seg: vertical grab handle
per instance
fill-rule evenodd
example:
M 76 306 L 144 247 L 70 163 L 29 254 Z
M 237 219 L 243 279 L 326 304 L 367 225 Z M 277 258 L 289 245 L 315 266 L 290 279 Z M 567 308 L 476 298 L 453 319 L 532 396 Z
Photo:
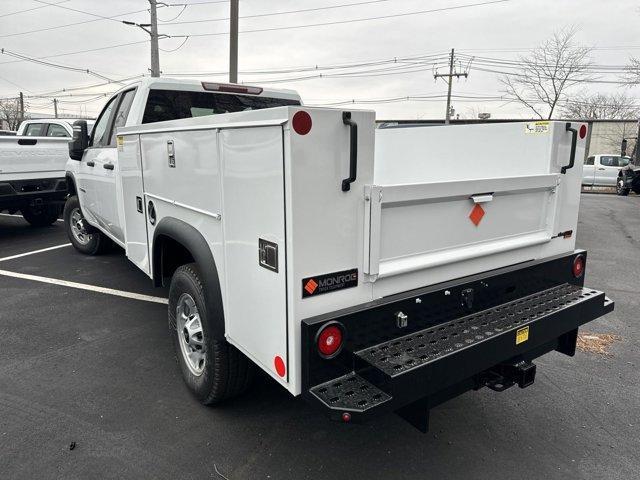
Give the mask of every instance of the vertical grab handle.
M 350 184 L 356 180 L 357 170 L 357 124 L 351 119 L 351 112 L 343 112 L 342 116 L 344 124 L 350 127 L 350 154 L 349 177 L 343 180 L 342 181 L 342 191 L 345 192 L 350 190 Z
M 571 127 L 571 123 L 567 122 L 566 125 L 566 131 L 572 133 L 571 147 L 570 154 L 570 161 L 568 165 L 561 168 L 561 173 L 566 175 L 566 171 L 574 166 L 575 160 L 577 137 L 578 133 L 577 129 Z

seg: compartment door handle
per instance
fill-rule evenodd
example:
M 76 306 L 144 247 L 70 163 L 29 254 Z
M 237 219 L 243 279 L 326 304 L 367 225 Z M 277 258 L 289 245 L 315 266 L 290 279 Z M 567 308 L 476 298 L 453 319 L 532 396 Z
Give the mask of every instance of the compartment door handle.
M 345 192 L 350 190 L 350 184 L 356 180 L 357 170 L 357 140 L 358 131 L 356 122 L 352 120 L 352 116 L 351 112 L 343 112 L 342 116 L 343 118 L 343 123 L 350 127 L 350 154 L 349 177 L 342 180 L 342 191 Z
M 572 134 L 571 146 L 570 155 L 570 161 L 568 165 L 561 168 L 561 173 L 566 175 L 566 171 L 574 166 L 575 160 L 577 137 L 578 133 L 577 129 L 571 127 L 571 123 L 567 122 L 565 127 L 567 132 L 571 132 Z

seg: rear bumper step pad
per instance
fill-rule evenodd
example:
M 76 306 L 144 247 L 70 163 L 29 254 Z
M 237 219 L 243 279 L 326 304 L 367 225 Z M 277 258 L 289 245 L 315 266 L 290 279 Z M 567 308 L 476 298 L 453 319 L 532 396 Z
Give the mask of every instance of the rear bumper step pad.
M 515 359 L 530 360 L 554 349 L 572 355 L 574 350 L 566 345 L 566 337 L 571 337 L 579 326 L 612 311 L 614 304 L 602 292 L 569 284 L 564 284 L 476 313 L 394 339 L 353 353 L 355 363 L 353 372 L 313 387 L 308 392 L 335 416 L 341 412 L 354 413 L 354 419 L 369 417 L 374 414 L 395 410 L 476 377 L 492 367 Z

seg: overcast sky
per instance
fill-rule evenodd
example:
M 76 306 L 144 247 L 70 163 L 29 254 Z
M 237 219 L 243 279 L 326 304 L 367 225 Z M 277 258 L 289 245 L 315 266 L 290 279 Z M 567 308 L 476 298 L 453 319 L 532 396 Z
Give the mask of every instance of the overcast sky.
M 484 0 L 393 0 L 370 2 L 359 0 L 240 0 L 240 17 L 342 5 L 338 8 L 240 19 L 239 81 L 260 85 L 264 80 L 286 80 L 269 86 L 297 89 L 306 103 L 317 104 L 352 100 L 396 99 L 409 96 L 436 96 L 428 101 L 393 101 L 360 105 L 377 110 L 377 118 L 443 118 L 445 107 L 446 84 L 433 78 L 434 69 L 444 74 L 447 54 L 452 47 L 461 55 L 459 69 L 466 70 L 470 56 L 516 59 L 562 28 L 577 27 L 577 41 L 594 48 L 593 60 L 597 65 L 627 65 L 630 56 L 640 56 L 640 40 L 637 36 L 640 13 L 638 0 L 511 0 L 481 6 Z M 102 18 L 138 11 L 116 18 L 148 23 L 147 0 L 0 0 L 0 49 L 91 72 L 115 80 L 149 73 L 149 36 L 140 29 Z M 165 3 L 190 5 L 159 8 L 160 32 L 173 37 L 161 40 L 160 66 L 163 74 L 212 73 L 207 78 L 225 82 L 228 64 L 228 20 L 182 23 L 229 17 L 229 2 L 197 0 L 169 0 Z M 106 80 L 84 72 L 62 70 L 5 55 L 0 55 L 0 97 L 14 96 L 21 90 L 28 96 L 102 83 Z M 483 66 L 471 61 L 468 80 L 454 81 L 453 95 L 485 97 L 502 95 L 497 74 L 478 70 Z M 61 112 L 96 114 L 106 99 L 93 95 L 117 90 L 121 85 L 115 84 L 88 89 L 59 94 Z M 460 116 L 475 117 L 478 112 L 490 112 L 493 117 L 530 117 L 530 113 L 516 104 L 499 101 L 453 101 L 454 108 Z M 383 64 L 322 71 L 339 76 L 317 78 L 318 72 L 301 70 L 305 67 L 346 65 L 424 55 L 414 63 Z M 28 98 L 31 111 L 52 112 L 51 99 Z M 593 92 L 613 92 L 621 87 L 596 82 L 583 87 Z M 472 5 L 467 7 L 362 21 L 353 20 Z M 281 28 L 331 22 L 345 23 L 297 28 Z M 293 70 L 265 75 L 244 72 Z M 633 97 L 640 95 L 640 86 L 627 91 Z M 94 52 L 63 54 L 100 48 Z M 615 75 L 606 74 L 601 79 L 616 79 Z M 73 23 L 79 24 L 63 28 L 50 28 Z M 275 28 L 266 32 L 245 32 Z M 221 35 L 193 36 L 216 33 Z

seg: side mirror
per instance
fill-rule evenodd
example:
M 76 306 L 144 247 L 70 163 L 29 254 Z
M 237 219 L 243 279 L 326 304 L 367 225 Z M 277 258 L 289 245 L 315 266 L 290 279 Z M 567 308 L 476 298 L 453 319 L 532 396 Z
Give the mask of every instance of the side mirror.
M 89 140 L 87 122 L 84 120 L 78 120 L 73 123 L 73 137 L 68 146 L 70 159 L 81 161 L 85 150 L 88 146 Z

